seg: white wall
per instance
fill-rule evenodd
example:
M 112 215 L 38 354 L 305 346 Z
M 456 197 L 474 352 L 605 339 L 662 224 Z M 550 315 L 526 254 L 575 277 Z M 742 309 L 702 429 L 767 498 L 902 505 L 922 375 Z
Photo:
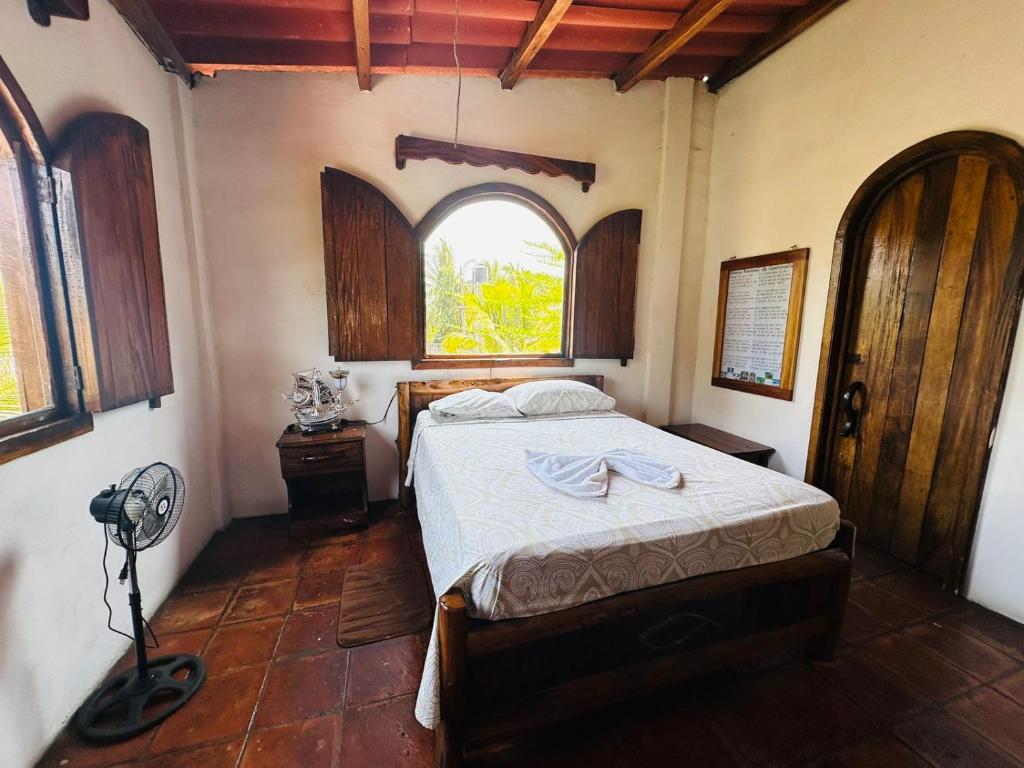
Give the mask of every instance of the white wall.
M 224 399 L 226 478 L 235 516 L 281 513 L 286 505 L 274 443 L 291 416 L 277 393 L 288 390 L 291 371 L 328 365 L 319 172 L 327 165 L 357 174 L 384 190 L 414 224 L 447 193 L 482 182 L 501 181 L 525 186 L 553 203 L 578 237 L 607 213 L 632 206 L 644 209 L 639 281 L 636 358 L 624 369 L 615 361 L 579 361 L 573 372 L 606 374 L 610 390 L 625 411 L 663 423 L 669 412 L 679 264 L 688 174 L 676 168 L 688 160 L 694 103 L 692 79 L 643 84 L 621 97 L 609 81 L 527 80 L 508 93 L 493 79 L 468 79 L 463 83 L 461 141 L 597 162 L 597 182 L 586 195 L 575 182 L 497 169 L 447 165 L 439 161 L 410 162 L 402 172 L 394 167 L 394 138 L 401 133 L 444 139 L 452 137 L 456 83 L 453 78 L 376 77 L 372 93 L 359 93 L 352 75 L 227 73 L 201 83 L 194 93 L 199 176 L 206 246 L 212 270 L 214 324 Z M 413 378 L 489 376 L 489 370 L 411 371 L 409 363 L 353 363 L 349 392 L 360 399 L 354 415 L 373 421 L 381 417 L 397 381 Z M 368 453 L 372 498 L 394 498 L 397 488 L 396 422 L 394 409 L 387 423 L 370 430 Z M 499 369 L 496 375 L 527 375 L 528 369 Z M 689 376 L 678 385 L 688 391 Z
M 68 120 L 86 109 L 122 112 L 139 120 L 150 129 L 175 389 L 158 411 L 142 403 L 97 416 L 91 433 L 0 466 L 0 746 L 0 764 L 14 768 L 31 764 L 127 644 L 106 630 L 100 566 L 103 531 L 88 515 L 88 502 L 95 493 L 133 468 L 160 458 L 182 469 L 188 486 L 187 506 L 177 530 L 167 542 L 140 557 L 140 578 L 148 614 L 159 604 L 220 521 L 222 505 L 217 468 L 219 428 L 215 386 L 202 352 L 207 346 L 200 300 L 203 277 L 194 241 L 189 181 L 191 105 L 183 84 L 162 72 L 108 2 L 93 2 L 88 23 L 55 18 L 49 29 L 33 24 L 23 2 L 6 2 L 0 8 L 0 51 L 36 110 L 50 138 L 55 140 Z M 114 579 L 111 595 L 117 624 L 128 628 L 126 595 Z M 112 551 L 108 564 L 115 576 L 121 559 Z
M 693 377 L 693 417 L 777 447 L 773 466 L 798 477 L 803 475 L 834 237 L 841 214 L 854 192 L 871 172 L 903 148 L 936 134 L 957 129 L 984 129 L 1024 141 L 1024 69 L 1020 68 L 1024 13 L 1019 0 L 852 0 L 720 93 L 715 114 L 709 218 L 700 308 L 699 345 Z M 811 254 L 794 400 L 787 402 L 710 387 L 719 262 L 725 259 L 781 250 L 794 246 L 810 246 Z M 968 588 L 970 598 L 1024 621 L 1024 566 L 1018 550 L 1024 535 L 1022 452 L 1020 437 L 1024 432 L 1024 373 L 1020 359 L 1024 343 L 1019 338 L 985 491 Z

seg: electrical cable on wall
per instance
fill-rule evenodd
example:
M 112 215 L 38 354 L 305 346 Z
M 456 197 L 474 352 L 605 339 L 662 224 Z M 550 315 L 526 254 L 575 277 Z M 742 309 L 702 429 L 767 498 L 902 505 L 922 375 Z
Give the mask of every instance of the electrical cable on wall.
M 382 423 L 387 419 L 391 407 L 395 400 L 397 396 L 397 389 L 392 395 L 382 418 L 376 421 L 372 422 L 364 422 L 365 426 L 370 426 Z

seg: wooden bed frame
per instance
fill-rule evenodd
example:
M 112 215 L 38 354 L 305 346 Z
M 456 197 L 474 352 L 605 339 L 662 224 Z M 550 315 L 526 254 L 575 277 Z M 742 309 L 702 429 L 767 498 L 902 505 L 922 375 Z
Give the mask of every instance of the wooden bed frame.
M 653 692 L 724 666 L 753 660 L 802 643 L 811 658 L 831 658 L 835 650 L 846 605 L 856 529 L 844 520 L 834 542 L 824 550 L 779 562 L 716 573 L 612 596 L 569 609 L 527 618 L 489 621 L 470 618 L 462 590 L 453 588 L 439 599 L 438 621 L 441 682 L 440 702 L 441 722 L 436 732 L 436 767 L 461 768 L 467 753 L 489 749 L 514 735 L 632 697 Z M 402 382 L 398 384 L 400 474 L 402 507 L 412 509 L 415 495 L 403 486 L 416 416 L 434 400 L 472 387 L 499 392 L 522 382 L 551 378 L 578 380 L 603 389 L 604 376 L 574 376 Z

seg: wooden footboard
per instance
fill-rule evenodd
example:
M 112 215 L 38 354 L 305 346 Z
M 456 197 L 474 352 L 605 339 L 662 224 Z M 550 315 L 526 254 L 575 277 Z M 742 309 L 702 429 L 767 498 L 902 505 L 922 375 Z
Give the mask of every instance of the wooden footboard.
M 441 723 L 436 734 L 436 765 L 442 768 L 459 768 L 467 750 L 631 697 L 650 693 L 718 668 L 748 660 L 803 642 L 810 656 L 829 659 L 835 651 L 844 614 L 854 551 L 855 527 L 844 520 L 833 544 L 825 550 L 780 562 L 718 573 L 614 596 L 565 610 L 528 618 L 490 622 L 469 618 L 463 592 L 454 589 L 440 598 L 438 626 L 441 661 Z

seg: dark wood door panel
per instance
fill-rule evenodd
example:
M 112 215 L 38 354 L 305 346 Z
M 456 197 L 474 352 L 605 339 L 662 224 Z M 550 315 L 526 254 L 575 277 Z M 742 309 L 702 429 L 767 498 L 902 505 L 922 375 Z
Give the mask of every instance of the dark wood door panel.
M 828 334 L 823 346 L 832 372 L 819 377 L 820 385 L 832 378 L 830 407 L 819 416 L 818 434 L 828 435 L 819 481 L 837 497 L 844 515 L 859 525 L 862 540 L 913 563 L 959 587 L 971 541 L 1018 318 L 1024 270 L 1024 230 L 1021 195 L 1024 188 L 1024 149 L 1003 138 L 968 132 L 937 138 L 906 151 L 878 171 L 857 194 L 840 228 L 830 301 L 833 326 L 828 332 L 842 344 L 833 353 Z M 844 435 L 839 426 L 851 420 L 840 395 L 858 391 L 859 419 L 853 434 Z M 860 224 L 847 228 L 855 216 Z
M 902 304 L 902 316 L 889 384 L 885 399 L 886 409 L 877 470 L 870 504 L 869 522 L 865 529 L 865 543 L 885 549 L 889 547 L 916 409 L 917 395 L 937 276 L 957 165 L 955 157 L 934 164 L 923 171 L 923 188 L 911 250 L 911 262 Z
M 926 570 L 941 575 L 962 566 L 970 540 L 973 519 L 988 459 L 988 448 L 1001 394 L 1001 381 L 1008 363 L 1015 329 L 1024 253 L 1012 246 L 1019 222 L 1020 202 L 1012 181 L 1004 168 L 991 168 L 977 236 L 961 326 L 933 478 L 919 543 L 917 560 Z
M 931 484 L 948 393 L 948 384 L 958 341 L 963 307 L 989 167 L 988 160 L 975 156 L 961 156 L 959 160 L 933 301 L 936 310 L 931 314 L 918 386 L 916 404 L 891 539 L 891 552 L 904 560 L 915 561 L 920 532 Z
M 880 460 L 887 407 L 886 394 L 889 388 L 902 316 L 903 299 L 910 270 L 911 254 L 924 185 L 923 175 L 915 174 L 898 187 L 891 196 L 892 203 L 885 208 L 871 239 L 857 333 L 847 351 L 860 356 L 866 395 L 863 400 L 862 414 L 856 438 L 856 449 L 846 507 L 849 518 L 867 532 L 871 512 L 870 505 L 875 476 Z

